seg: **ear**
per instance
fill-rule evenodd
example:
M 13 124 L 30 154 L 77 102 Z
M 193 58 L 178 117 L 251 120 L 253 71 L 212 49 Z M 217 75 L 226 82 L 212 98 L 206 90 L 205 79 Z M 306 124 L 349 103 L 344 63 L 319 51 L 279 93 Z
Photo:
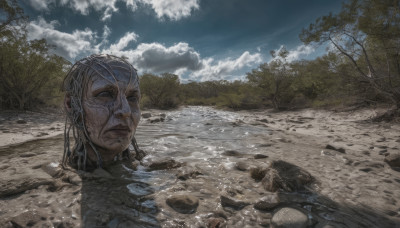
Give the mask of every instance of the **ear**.
M 67 113 L 71 113 L 72 111 L 71 101 L 71 97 L 69 93 L 66 93 L 64 99 L 64 107 L 67 112 Z

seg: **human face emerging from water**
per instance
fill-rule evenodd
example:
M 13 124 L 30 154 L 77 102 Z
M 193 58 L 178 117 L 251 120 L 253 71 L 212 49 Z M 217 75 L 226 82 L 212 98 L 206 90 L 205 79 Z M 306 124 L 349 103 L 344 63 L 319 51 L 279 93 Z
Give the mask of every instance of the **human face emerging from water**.
M 112 72 L 101 70 L 97 71 L 89 80 L 83 95 L 83 105 L 85 124 L 89 138 L 99 152 L 104 162 L 112 161 L 117 154 L 127 149 L 130 145 L 140 118 L 140 110 L 139 105 L 140 95 L 138 79 L 136 74 L 131 75 L 130 71 L 121 66 L 116 65 L 112 67 Z M 93 153 L 89 153 L 89 158 L 95 161 L 96 157 Z

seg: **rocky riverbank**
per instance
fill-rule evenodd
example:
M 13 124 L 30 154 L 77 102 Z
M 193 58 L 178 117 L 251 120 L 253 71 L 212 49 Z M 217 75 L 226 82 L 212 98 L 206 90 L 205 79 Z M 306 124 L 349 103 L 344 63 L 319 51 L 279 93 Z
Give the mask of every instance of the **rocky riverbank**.
M 319 110 L 304 110 L 293 112 L 274 112 L 266 110 L 247 112 L 226 112 L 204 107 L 188 107 L 176 111 L 162 112 L 156 110 L 144 111 L 137 133 L 138 144 L 149 154 L 141 162 L 137 161 L 132 164 L 117 162 L 114 166 L 88 173 L 60 169 L 59 162 L 63 151 L 62 125 L 63 115 L 46 116 L 36 113 L 12 115 L 0 113 L 1 128 L 0 141 L 0 227 L 145 227 L 400 227 L 400 161 L 400 125 L 396 123 L 374 123 L 369 120 L 381 110 L 362 110 L 338 112 Z

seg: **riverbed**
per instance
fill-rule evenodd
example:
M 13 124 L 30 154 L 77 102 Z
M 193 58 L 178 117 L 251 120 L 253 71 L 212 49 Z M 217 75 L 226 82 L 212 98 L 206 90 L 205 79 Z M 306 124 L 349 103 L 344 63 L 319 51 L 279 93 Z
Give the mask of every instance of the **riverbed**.
M 123 164 L 85 174 L 62 170 L 57 166 L 62 154 L 63 147 L 62 128 L 57 129 L 63 119 L 54 119 L 37 130 L 46 132 L 45 126 L 53 126 L 52 135 L 32 137 L 28 141 L 5 145 L 0 148 L 1 187 L 0 192 L 0 225 L 7 227 L 29 226 L 38 227 L 95 227 L 264 227 L 284 225 L 294 221 L 304 227 L 400 227 L 400 172 L 383 161 L 388 154 L 398 153 L 400 126 L 395 123 L 373 123 L 367 120 L 374 114 L 372 110 L 360 110 L 356 112 L 338 112 L 315 110 L 277 113 L 265 110 L 249 112 L 233 112 L 204 107 L 191 106 L 168 112 L 156 110 L 144 111 L 152 117 L 142 118 L 135 136 L 139 145 L 148 154 L 137 167 Z M 271 191 L 265 183 L 265 174 L 259 180 L 254 171 L 277 172 L 283 176 L 288 169 L 294 170 L 302 175 L 310 175 L 310 181 L 302 182 L 294 188 L 281 185 Z M 17 135 L 19 133 L 7 121 L 17 121 L 11 118 L 3 121 L 3 127 Z M 26 124 L 33 128 L 38 126 L 28 120 Z

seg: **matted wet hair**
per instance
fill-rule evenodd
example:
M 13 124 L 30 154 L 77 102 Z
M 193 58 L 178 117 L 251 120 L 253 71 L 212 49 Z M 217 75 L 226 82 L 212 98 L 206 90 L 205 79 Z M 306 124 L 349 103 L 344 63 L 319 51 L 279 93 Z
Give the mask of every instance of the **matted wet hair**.
M 113 55 L 95 54 L 77 61 L 71 68 L 64 79 L 62 89 L 65 93 L 65 96 L 70 96 L 70 101 L 71 111 L 65 110 L 66 116 L 64 134 L 64 152 L 62 162 L 63 168 L 68 163 L 79 170 L 86 170 L 88 161 L 87 160 L 87 146 L 91 146 L 97 157 L 97 167 L 102 167 L 102 159 L 95 146 L 91 141 L 85 125 L 85 115 L 82 104 L 84 93 L 86 91 L 88 83 L 93 76 L 99 76 L 109 81 L 104 74 L 111 75 L 116 81 L 113 70 L 117 68 L 125 70 L 130 73 L 129 84 L 133 78 L 132 83 L 139 85 L 139 78 L 137 74 L 137 70 L 129 63 L 124 59 Z M 71 151 L 70 140 L 70 136 L 71 130 L 75 143 L 73 148 Z M 135 138 L 133 138 L 132 144 L 137 153 L 139 150 Z M 130 158 L 130 153 L 129 148 L 123 152 L 123 156 Z

